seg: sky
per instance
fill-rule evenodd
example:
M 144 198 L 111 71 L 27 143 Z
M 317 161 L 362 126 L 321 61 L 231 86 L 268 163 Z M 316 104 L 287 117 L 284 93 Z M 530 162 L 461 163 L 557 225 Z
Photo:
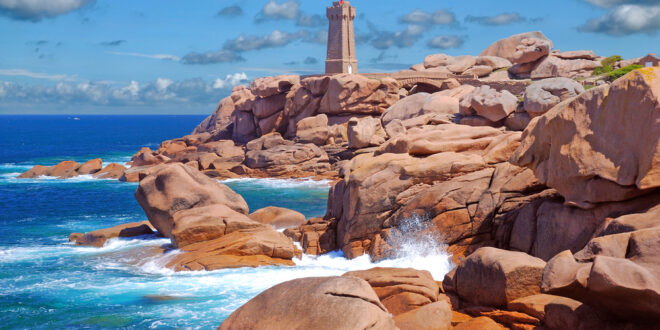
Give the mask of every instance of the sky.
M 0 0 L 0 114 L 210 114 L 221 99 L 230 93 L 233 87 L 259 77 L 284 74 L 315 74 L 324 72 L 328 22 L 324 11 L 331 1 L 319 0 L 138 0 Z M 360 72 L 397 71 L 423 61 L 425 56 L 436 53 L 477 55 L 496 40 L 527 31 L 542 31 L 561 51 L 589 49 L 602 56 L 619 55 L 629 58 L 660 52 L 660 0 L 508 0 L 504 1 L 482 0 L 445 1 L 441 0 L 352 0 L 358 14 L 355 20 L 356 50 Z

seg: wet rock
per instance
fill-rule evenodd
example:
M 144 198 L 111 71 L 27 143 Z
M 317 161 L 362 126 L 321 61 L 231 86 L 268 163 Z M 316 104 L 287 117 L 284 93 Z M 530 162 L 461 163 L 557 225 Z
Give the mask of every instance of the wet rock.
M 60 179 L 64 179 L 73 177 L 78 176 L 77 170 L 80 166 L 80 164 L 74 161 L 63 161 L 49 168 L 48 176 L 56 177 Z
M 152 235 L 155 233 L 147 220 L 142 222 L 130 223 L 116 226 L 109 228 L 93 231 L 85 234 L 79 233 L 72 233 L 69 238 L 69 241 L 81 246 L 103 247 L 107 240 L 114 238 L 125 238 L 146 235 Z
M 88 161 L 82 164 L 77 170 L 78 174 L 83 175 L 93 174 L 101 170 L 102 168 L 102 160 L 101 158 L 97 158 Z
M 50 170 L 50 167 L 39 165 L 35 165 L 29 170 L 25 172 L 18 176 L 18 178 L 36 178 L 42 176 L 47 176 Z
M 310 255 L 318 255 L 337 250 L 336 236 L 336 232 L 337 223 L 335 219 L 326 220 L 319 218 L 313 218 L 305 223 L 297 227 L 285 229 L 284 233 L 286 236 L 291 238 L 295 241 L 300 242 L 304 253 Z
M 237 231 L 265 230 L 266 227 L 252 220 L 242 213 L 237 212 L 224 205 L 218 204 L 192 208 L 176 212 L 173 217 L 173 225 L 170 233 L 170 237 L 174 246 L 180 248 L 200 242 L 209 241 Z
M 219 269 L 279 265 L 293 266 L 294 264 L 291 260 L 294 256 L 294 247 L 292 241 L 281 233 L 269 227 L 262 230 L 248 231 L 238 230 L 211 240 L 194 243 L 184 246 L 179 254 L 175 255 L 166 266 L 177 271 L 210 271 Z
M 134 167 L 155 165 L 165 163 L 171 159 L 169 157 L 159 154 L 153 151 L 147 147 L 142 147 L 131 159 L 131 166 Z
M 104 168 L 100 171 L 93 174 L 93 177 L 99 179 L 120 179 L 123 175 L 127 168 L 122 165 L 114 163 L 110 163 Z

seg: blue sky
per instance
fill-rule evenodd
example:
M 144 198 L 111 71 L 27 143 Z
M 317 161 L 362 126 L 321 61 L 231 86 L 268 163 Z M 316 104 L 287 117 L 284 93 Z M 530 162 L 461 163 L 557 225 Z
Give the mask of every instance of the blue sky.
M 210 113 L 221 98 L 229 94 L 233 86 L 261 76 L 289 73 L 302 74 L 321 73 L 324 68 L 327 23 L 325 9 L 332 1 L 306 0 L 246 0 L 242 1 L 194 0 L 0 0 L 0 113 L 26 114 L 30 113 L 65 114 L 101 113 L 105 114 Z M 421 0 L 398 1 L 354 0 L 358 13 L 355 23 L 360 71 L 395 71 L 423 61 L 426 55 L 436 53 L 476 55 L 497 39 L 521 32 L 541 30 L 553 41 L 556 49 L 567 50 L 591 49 L 604 56 L 618 54 L 628 58 L 641 56 L 651 52 L 660 53 L 660 0 L 614 0 L 496 1 L 474 0 L 455 1 Z

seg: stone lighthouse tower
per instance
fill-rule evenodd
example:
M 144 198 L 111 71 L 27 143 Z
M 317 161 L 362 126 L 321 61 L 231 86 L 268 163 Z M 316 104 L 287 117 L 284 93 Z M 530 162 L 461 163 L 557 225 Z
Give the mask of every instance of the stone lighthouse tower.
M 326 74 L 349 73 L 357 73 L 358 69 L 355 51 L 355 44 L 353 22 L 356 15 L 355 7 L 351 6 L 349 1 L 333 1 L 333 6 L 327 8 L 327 15 L 329 22 L 326 68 Z

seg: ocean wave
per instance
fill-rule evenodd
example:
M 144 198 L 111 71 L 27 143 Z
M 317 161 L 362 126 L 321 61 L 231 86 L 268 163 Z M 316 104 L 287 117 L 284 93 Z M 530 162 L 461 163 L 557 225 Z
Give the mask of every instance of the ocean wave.
M 117 181 L 116 179 L 102 178 L 96 178 L 91 175 L 79 175 L 74 177 L 61 179 L 57 177 L 49 176 L 41 176 L 33 178 L 17 178 L 21 173 L 16 172 L 14 173 L 7 173 L 0 175 L 0 179 L 1 178 L 11 183 L 75 183 L 95 181 Z
M 0 264 L 5 263 L 21 262 L 33 260 L 41 260 L 46 258 L 69 257 L 75 255 L 99 255 L 122 251 L 141 247 L 156 246 L 160 246 L 171 243 L 169 239 L 159 238 L 154 235 L 145 235 L 132 238 L 115 238 L 107 240 L 103 247 L 99 248 L 94 247 L 78 246 L 71 243 L 65 243 L 57 245 L 30 246 L 28 247 L 0 247 Z
M 269 178 L 237 178 L 231 179 L 218 180 L 222 183 L 229 184 L 247 184 L 269 188 L 329 188 L 332 181 L 330 180 L 321 180 L 317 181 L 310 178 L 306 179 L 291 179 Z
M 24 169 L 27 170 L 33 167 L 35 165 L 27 164 L 26 164 L 6 163 L 2 163 L 4 164 L 0 164 L 0 170 L 6 169 L 9 170 L 20 170 Z

